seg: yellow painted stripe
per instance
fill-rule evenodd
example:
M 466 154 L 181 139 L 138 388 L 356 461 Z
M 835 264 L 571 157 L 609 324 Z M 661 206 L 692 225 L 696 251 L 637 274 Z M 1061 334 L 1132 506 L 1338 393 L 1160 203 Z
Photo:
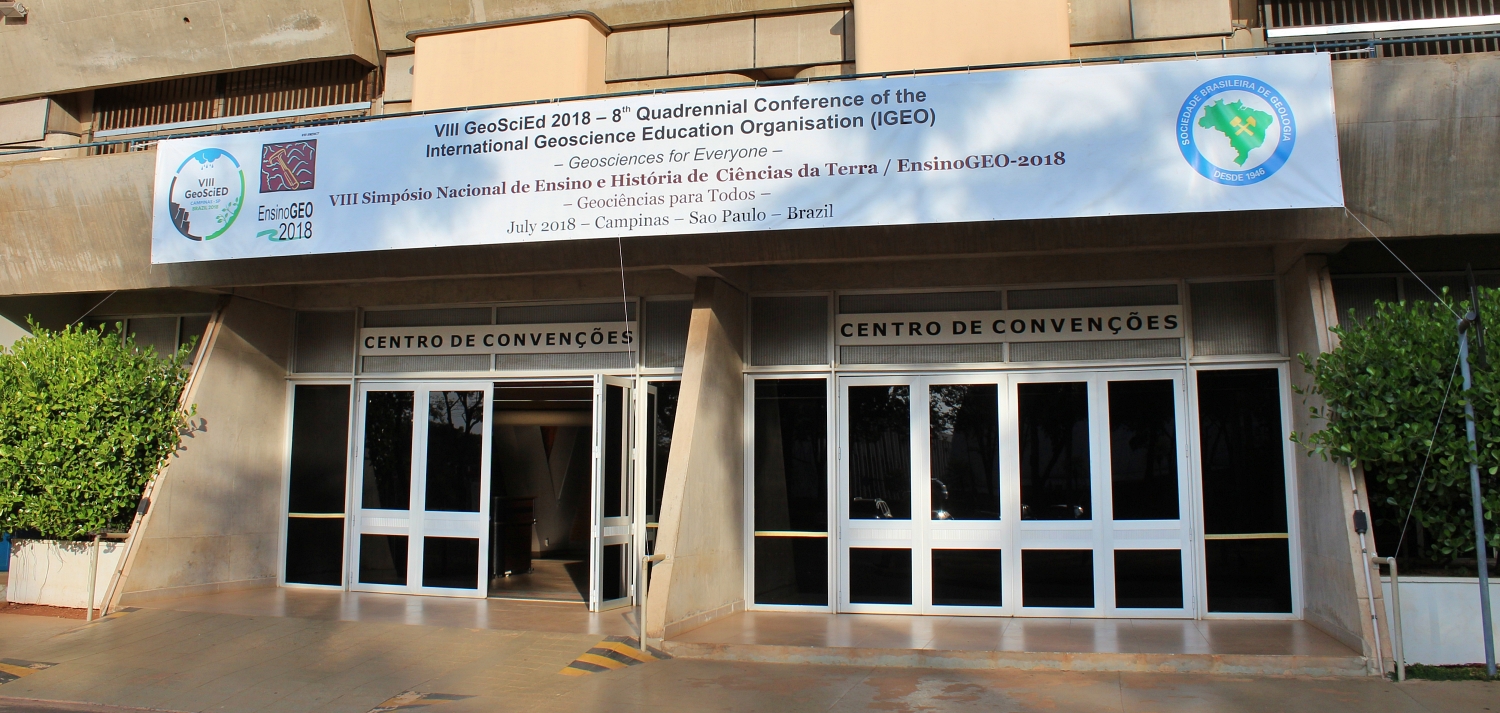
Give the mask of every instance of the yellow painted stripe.
M 565 667 L 558 672 L 561 674 L 571 676 L 584 676 L 589 675 L 594 672 L 585 671 L 580 669 Z
M 589 653 L 585 653 L 578 656 L 576 660 L 611 669 L 619 669 L 628 666 L 626 664 L 607 657 Z
M 653 656 L 621 642 L 616 642 L 604 641 L 593 648 L 596 649 L 607 649 L 634 659 L 643 663 L 657 660 Z
M 38 669 L 2 663 L 0 663 L 0 672 L 19 677 L 25 677 L 37 673 Z

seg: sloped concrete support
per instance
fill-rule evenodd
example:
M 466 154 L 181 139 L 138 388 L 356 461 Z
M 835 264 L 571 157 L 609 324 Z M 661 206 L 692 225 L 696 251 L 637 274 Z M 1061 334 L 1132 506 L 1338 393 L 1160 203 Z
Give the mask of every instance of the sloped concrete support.
M 276 584 L 287 410 L 286 364 L 291 335 L 291 314 L 286 310 L 243 299 L 233 299 L 225 308 L 218 338 L 208 353 L 194 398 L 197 410 L 192 431 L 167 471 L 151 505 L 153 511 L 134 563 L 124 584 L 123 604 L 163 597 Z
M 653 569 L 649 591 L 648 636 L 655 638 L 675 635 L 744 608 L 744 423 L 744 339 L 747 297 L 718 278 L 697 278 L 682 381 L 663 496 L 656 552 L 667 558 Z
M 1357 508 L 1369 512 L 1362 475 L 1317 456 L 1307 456 L 1300 446 L 1293 465 L 1297 474 L 1297 493 L 1303 588 L 1304 620 L 1366 656 L 1374 666 L 1376 636 L 1371 616 L 1369 588 L 1360 567 L 1372 567 L 1368 561 L 1362 562 L 1360 541 L 1353 529 L 1353 513 Z M 1337 336 L 1329 330 L 1339 323 L 1325 256 L 1309 255 L 1297 259 L 1281 277 L 1290 352 L 1314 357 L 1337 347 Z M 1310 394 L 1313 379 L 1295 360 L 1291 367 L 1291 382 L 1304 395 L 1293 394 L 1291 429 L 1302 435 L 1322 429 L 1326 423 L 1310 416 L 1310 408 L 1322 408 L 1323 398 Z M 1383 661 L 1390 664 L 1390 637 L 1384 629 L 1380 635 Z M 1376 611 L 1385 612 L 1382 595 L 1376 591 Z M 1353 491 L 1351 478 L 1358 478 L 1358 494 Z M 1377 571 L 1371 581 L 1379 582 Z

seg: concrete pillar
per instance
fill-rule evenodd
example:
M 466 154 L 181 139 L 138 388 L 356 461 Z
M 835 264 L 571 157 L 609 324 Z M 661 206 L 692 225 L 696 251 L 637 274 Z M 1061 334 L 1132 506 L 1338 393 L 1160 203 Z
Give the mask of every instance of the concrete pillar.
M 663 495 L 656 552 L 667 557 L 653 569 L 649 591 L 648 636 L 656 639 L 671 636 L 744 609 L 744 377 L 744 338 L 747 309 L 747 296 L 716 277 L 698 277 L 681 386 Z
M 1374 658 L 1374 629 L 1370 617 L 1370 593 L 1361 567 L 1374 568 L 1369 562 L 1361 562 L 1360 542 L 1352 523 L 1355 509 L 1369 510 L 1362 474 L 1353 474 L 1349 468 L 1300 451 L 1294 462 L 1297 478 L 1304 619 L 1367 657 Z M 1309 255 L 1298 258 L 1280 278 L 1291 354 L 1314 357 L 1337 347 L 1339 339 L 1329 329 L 1338 325 L 1338 314 L 1324 255 Z M 1295 361 L 1291 368 L 1291 383 L 1303 393 L 1294 395 L 1292 431 L 1303 434 L 1322 429 L 1326 422 L 1310 417 L 1309 408 L 1323 406 L 1322 398 L 1311 393 L 1312 377 Z M 1383 621 L 1384 606 L 1377 570 L 1370 579 L 1376 583 L 1375 604 L 1382 617 L 1381 639 L 1384 661 L 1390 665 L 1390 638 Z M 1351 486 L 1352 478 L 1359 477 L 1357 498 Z M 1366 540 L 1373 553 L 1373 532 Z
M 193 429 L 167 470 L 151 504 L 152 512 L 123 589 L 122 603 L 275 584 L 281 520 L 281 496 L 287 436 L 287 363 L 291 334 L 291 314 L 286 310 L 242 299 L 232 299 L 224 309 L 220 331 L 212 349 L 200 356 L 203 370 L 192 401 L 198 406 Z

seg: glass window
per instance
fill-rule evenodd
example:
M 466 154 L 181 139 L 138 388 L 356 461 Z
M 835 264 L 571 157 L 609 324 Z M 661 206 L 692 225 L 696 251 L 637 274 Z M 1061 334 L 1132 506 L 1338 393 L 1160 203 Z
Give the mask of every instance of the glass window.
M 932 520 L 1000 520 L 998 386 L 991 384 L 981 385 L 934 385 L 929 388 L 930 481 L 932 496 Z
M 1181 609 L 1184 605 L 1181 550 L 1115 550 L 1115 574 L 1116 608 L 1152 608 Z
M 1022 605 L 1028 607 L 1094 608 L 1093 554 L 1091 550 L 1022 550 Z
M 429 397 L 426 469 L 426 491 L 425 510 L 432 511 L 479 512 L 483 443 L 484 391 L 430 391 Z
M 1023 383 L 1018 385 L 1018 404 L 1020 439 L 1020 482 L 1022 518 L 1034 520 L 1087 520 L 1092 518 L 1089 452 L 1088 387 L 1087 382 L 1062 382 L 1058 383 Z
M 1202 488 L 1206 534 L 1287 533 L 1287 520 L 1283 447 L 1289 434 L 1282 429 L 1279 377 L 1275 369 L 1245 369 L 1241 370 L 1201 370 L 1197 374 L 1202 465 Z
M 912 605 L 912 556 L 911 549 L 849 548 L 849 563 L 850 601 L 856 604 L 893 604 Z
M 666 471 L 668 465 L 677 406 L 681 385 L 678 381 L 651 382 L 653 390 L 648 393 L 648 409 L 651 415 L 650 434 L 648 449 L 647 522 L 658 522 L 661 500 L 665 485 Z
M 855 519 L 911 519 L 910 387 L 902 386 L 852 386 L 848 388 L 850 518 Z
M 755 537 L 755 600 L 756 604 L 826 606 L 828 602 L 827 588 L 828 541 L 827 537 Z
M 422 586 L 464 589 L 474 589 L 478 587 L 479 540 L 470 538 L 440 537 L 424 537 Z
M 407 569 L 408 537 L 404 535 L 382 535 L 360 534 L 360 543 L 359 582 L 369 584 L 382 584 L 404 586 L 407 582 Z
M 366 394 L 364 433 L 364 456 L 362 486 L 362 507 L 369 509 L 383 509 L 406 510 L 410 508 L 411 466 L 413 438 L 414 396 L 413 391 L 371 391 Z
M 1178 455 L 1176 437 L 1176 405 L 1173 380 L 1143 380 L 1139 381 L 1113 381 L 1108 384 L 1111 455 L 1111 483 L 1113 520 L 1178 520 Z
M 288 500 L 288 511 L 294 513 L 343 513 L 345 509 L 345 482 L 347 477 L 348 425 L 350 387 L 346 385 L 297 385 L 294 390 L 293 427 Z
M 754 529 L 758 531 L 784 531 L 827 532 L 827 400 L 826 381 L 822 379 L 764 379 L 755 381 L 754 444 Z
M 1291 613 L 1292 604 L 1288 539 L 1207 540 L 1205 561 L 1208 612 L 1246 612 Z
M 604 443 L 603 498 L 601 517 L 618 517 L 624 514 L 625 482 L 626 472 L 623 459 L 624 441 L 626 437 L 625 389 L 615 385 L 605 385 Z
M 997 549 L 936 549 L 931 551 L 932 573 L 932 604 L 946 606 L 1002 606 L 1001 574 L 1002 552 Z
M 292 583 L 338 586 L 342 584 L 344 537 L 343 518 L 312 518 L 290 517 L 287 524 L 285 582 Z

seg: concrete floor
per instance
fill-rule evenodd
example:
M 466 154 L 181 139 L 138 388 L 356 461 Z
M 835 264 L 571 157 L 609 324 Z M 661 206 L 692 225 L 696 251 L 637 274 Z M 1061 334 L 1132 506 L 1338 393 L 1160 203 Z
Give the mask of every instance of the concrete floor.
M 587 559 L 555 559 L 533 558 L 533 572 L 491 578 L 489 589 L 491 597 L 526 598 L 580 603 L 585 602 L 588 584 Z
M 425 706 L 427 713 L 557 712 L 768 711 L 784 712 L 909 711 L 1055 711 L 1190 711 L 1328 713 L 1338 710 L 1365 713 L 1479 712 L 1500 710 L 1500 684 L 1410 682 L 1398 685 L 1371 678 L 1252 677 L 1131 673 L 944 670 L 763 664 L 674 659 L 581 677 L 561 676 L 559 669 L 600 639 L 599 635 L 471 629 L 364 621 L 240 615 L 145 608 L 94 624 L 30 616 L 0 615 L 0 659 L 56 664 L 0 686 L 0 713 L 124 713 L 114 706 L 215 713 L 369 713 L 403 692 L 447 693 L 456 699 Z M 69 701 L 86 705 L 60 706 L 44 701 Z
M 508 630 L 601 635 L 632 635 L 636 633 L 635 610 L 627 608 L 591 614 L 583 603 L 521 600 L 441 597 L 286 588 L 258 588 L 136 604 L 145 608 L 264 617 L 291 617 L 317 620 L 417 625 L 471 629 Z

